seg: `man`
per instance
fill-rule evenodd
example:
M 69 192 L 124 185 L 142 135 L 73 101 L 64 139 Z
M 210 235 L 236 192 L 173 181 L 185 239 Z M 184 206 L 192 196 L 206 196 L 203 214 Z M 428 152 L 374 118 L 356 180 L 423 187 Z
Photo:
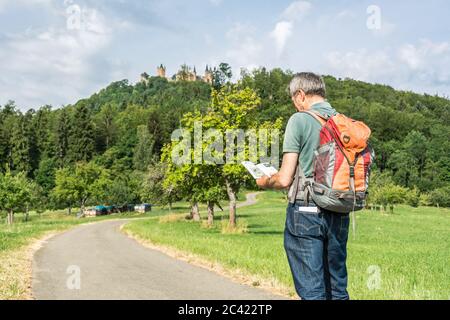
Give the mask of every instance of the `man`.
M 296 200 L 288 205 L 285 232 L 285 248 L 293 276 L 296 290 L 300 297 L 305 300 L 348 300 L 346 259 L 347 255 L 347 244 L 349 224 L 349 214 L 341 214 L 318 208 L 313 202 L 307 203 L 303 200 Z M 289 87 L 293 103 L 298 113 L 294 114 L 289 121 L 286 129 L 283 150 L 283 162 L 279 173 L 271 177 L 264 177 L 256 181 L 258 186 L 265 189 L 287 189 L 292 186 L 299 164 L 303 170 L 306 178 L 311 178 L 313 174 L 313 155 L 319 144 L 322 125 L 319 119 L 333 116 L 337 113 L 326 100 L 326 94 L 325 83 L 321 77 L 312 73 L 299 73 L 293 79 Z M 314 112 L 322 117 L 315 117 L 303 111 Z M 302 196 L 296 199 L 304 199 Z

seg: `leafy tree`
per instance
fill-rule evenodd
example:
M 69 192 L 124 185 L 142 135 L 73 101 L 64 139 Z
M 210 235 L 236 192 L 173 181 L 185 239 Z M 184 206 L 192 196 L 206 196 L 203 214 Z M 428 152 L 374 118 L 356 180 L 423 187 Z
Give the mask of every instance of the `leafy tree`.
M 106 193 L 111 182 L 108 171 L 92 162 L 88 163 L 78 163 L 73 170 L 65 168 L 61 169 L 56 172 L 56 186 L 54 190 L 54 197 L 63 201 L 66 203 L 71 203 L 71 201 L 75 201 L 79 203 L 81 211 L 81 215 L 83 215 L 86 205 L 92 201 L 101 201 L 107 198 Z
M 140 202 L 140 186 L 143 178 L 141 173 L 137 172 L 123 172 L 125 173 L 118 174 L 113 178 L 111 178 L 111 182 L 106 185 L 105 195 L 102 199 L 109 205 L 123 206 L 129 204 L 135 204 Z
M 213 75 L 213 85 L 214 89 L 219 90 L 228 82 L 230 81 L 233 75 L 232 73 L 232 69 L 230 65 L 226 63 L 220 63 L 219 67 L 215 67 L 212 73 Z
M 55 186 L 55 174 L 58 167 L 54 158 L 48 158 L 44 159 L 40 162 L 38 170 L 35 173 L 35 181 L 42 189 L 44 196 L 48 196 Z
M 183 199 L 170 185 L 167 188 L 164 184 L 167 168 L 164 162 L 159 162 L 161 163 L 156 163 L 149 166 L 145 175 L 142 182 L 141 191 L 140 195 L 142 200 L 150 203 L 164 206 L 168 205 L 171 211 L 173 202 Z
M 52 196 L 55 201 L 56 202 L 68 208 L 68 215 L 71 215 L 73 205 L 78 201 L 80 192 L 78 182 L 73 169 L 69 167 L 63 168 L 57 170 L 55 174 L 55 186 L 52 192 Z
M 134 151 L 134 155 L 133 159 L 134 167 L 137 170 L 141 171 L 145 171 L 154 159 L 153 150 L 154 145 L 154 141 L 153 137 L 149 132 L 147 126 L 139 126 L 137 129 L 138 141 Z
M 14 175 L 9 170 L 4 174 L 0 175 L 0 210 L 7 211 L 7 224 L 12 225 L 14 221 L 14 212 L 21 210 L 26 210 L 27 206 L 29 206 L 33 196 L 33 186 L 31 181 L 26 177 L 26 173 L 22 172 Z
M 203 155 L 212 142 L 221 142 L 215 139 L 213 131 L 212 140 L 204 139 L 201 150 L 190 150 L 188 156 L 191 162 L 180 166 L 172 162 L 172 154 L 177 144 L 176 142 L 166 147 L 163 153 L 163 159 L 169 168 L 166 174 L 166 185 L 171 185 L 175 189 L 179 189 L 183 197 L 187 197 L 194 207 L 193 217 L 199 219 L 196 209 L 198 202 L 205 201 L 210 204 L 211 211 L 212 205 L 220 200 L 221 190 L 220 185 L 226 190 L 230 205 L 230 212 L 229 221 L 230 227 L 236 227 L 236 213 L 237 195 L 241 187 L 249 180 L 249 176 L 238 160 L 239 156 L 231 144 L 227 144 L 222 152 L 216 150 L 213 156 L 220 160 L 225 161 L 225 155 L 229 155 L 226 164 L 211 164 L 204 161 L 200 165 L 195 161 L 199 152 Z M 258 107 L 260 100 L 254 91 L 250 89 L 241 89 L 236 86 L 223 87 L 220 91 L 212 91 L 211 104 L 205 115 L 199 112 L 186 114 L 182 121 L 183 128 L 194 134 L 195 124 L 201 122 L 205 131 L 210 129 L 217 130 L 218 136 L 225 136 L 225 133 L 235 130 L 257 129 L 263 125 L 258 125 L 250 115 L 253 110 Z
M 117 131 L 117 126 L 114 120 L 117 116 L 118 112 L 118 108 L 115 106 L 110 104 L 106 104 L 101 107 L 100 112 L 96 116 L 98 123 L 98 136 L 102 138 L 102 143 L 104 144 L 105 150 L 110 148 L 114 143 L 116 137 Z

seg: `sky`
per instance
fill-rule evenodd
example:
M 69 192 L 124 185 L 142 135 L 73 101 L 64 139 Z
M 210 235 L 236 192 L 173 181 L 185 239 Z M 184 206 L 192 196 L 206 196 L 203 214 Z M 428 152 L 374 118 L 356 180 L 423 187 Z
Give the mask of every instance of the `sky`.
M 155 76 L 157 66 L 164 63 L 170 76 L 184 63 L 195 67 L 201 74 L 207 65 L 214 66 L 227 61 L 232 67 L 237 81 L 241 68 L 251 69 L 263 66 L 270 69 L 277 67 L 295 72 L 310 71 L 389 85 L 397 89 L 450 96 L 450 1 L 444 0 L 413 1 L 409 0 L 312 0 L 306 1 L 276 0 L 157 0 L 0 0 L 0 106 L 13 99 L 22 111 L 46 105 L 60 107 L 90 96 L 114 81 L 126 79 L 135 84 L 143 71 Z

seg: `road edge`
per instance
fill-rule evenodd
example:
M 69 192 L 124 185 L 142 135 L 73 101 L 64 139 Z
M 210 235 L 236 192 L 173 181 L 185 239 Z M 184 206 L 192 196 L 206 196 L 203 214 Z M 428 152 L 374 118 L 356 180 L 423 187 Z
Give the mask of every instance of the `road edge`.
M 126 225 L 131 221 L 129 221 L 122 224 L 118 230 L 141 245 L 149 249 L 158 251 L 170 257 L 213 272 L 234 282 L 240 284 L 263 290 L 272 294 L 280 296 L 290 300 L 297 300 L 293 291 L 288 287 L 282 284 L 277 280 L 264 278 L 239 269 L 230 269 L 215 261 L 210 260 L 202 256 L 187 252 L 165 245 L 156 244 L 147 239 L 142 238 L 128 230 L 125 229 Z M 246 193 L 246 201 L 239 203 L 239 207 L 251 206 L 258 202 L 256 197 L 262 192 Z

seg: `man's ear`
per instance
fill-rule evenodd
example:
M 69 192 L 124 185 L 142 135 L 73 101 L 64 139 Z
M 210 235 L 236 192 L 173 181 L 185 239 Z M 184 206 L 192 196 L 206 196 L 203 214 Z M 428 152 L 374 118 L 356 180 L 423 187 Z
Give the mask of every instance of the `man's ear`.
M 305 103 L 305 97 L 306 99 L 304 92 L 300 91 L 299 91 L 297 95 L 295 97 L 295 104 L 297 108 L 303 107 L 304 101 Z

